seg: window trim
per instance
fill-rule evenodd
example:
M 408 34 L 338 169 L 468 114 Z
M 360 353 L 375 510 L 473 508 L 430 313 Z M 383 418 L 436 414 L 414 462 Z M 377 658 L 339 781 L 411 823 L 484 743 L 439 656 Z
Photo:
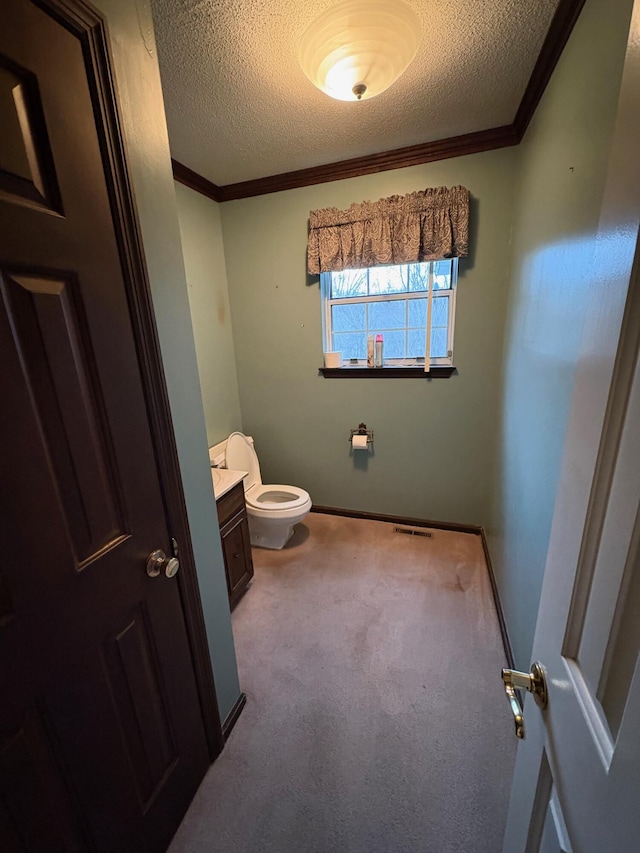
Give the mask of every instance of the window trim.
M 428 365 L 424 359 L 409 358 L 395 359 L 385 359 L 385 365 L 381 368 L 367 368 L 366 359 L 359 359 L 357 363 L 348 363 L 339 368 L 322 369 L 323 375 L 335 375 L 335 371 L 348 370 L 354 375 L 357 368 L 364 368 L 370 371 L 388 369 L 394 371 L 404 368 L 413 375 L 418 370 L 429 376 L 432 369 L 441 367 L 452 368 L 446 373 L 451 376 L 454 366 L 453 354 L 454 350 L 455 318 L 458 270 L 458 258 L 452 258 L 452 285 L 450 289 L 434 290 L 432 286 L 433 276 L 433 266 L 429 273 L 429 291 L 400 292 L 367 296 L 360 296 L 331 299 L 331 273 L 320 273 L 321 298 L 323 303 L 322 318 L 322 335 L 325 352 L 333 351 L 331 313 L 332 305 L 365 304 L 412 299 L 427 299 L 427 346 L 430 346 L 430 319 L 433 298 L 449 298 L 449 325 L 447 329 L 447 356 L 431 358 Z M 329 369 L 332 373 L 324 372 Z

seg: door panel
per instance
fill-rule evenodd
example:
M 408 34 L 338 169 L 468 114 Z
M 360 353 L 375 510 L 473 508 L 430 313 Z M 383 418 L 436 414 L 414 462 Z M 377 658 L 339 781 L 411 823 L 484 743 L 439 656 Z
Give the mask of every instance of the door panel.
M 640 433 L 637 428 L 640 418 L 640 383 L 634 380 L 630 390 L 625 383 L 618 387 L 609 406 L 624 405 L 624 419 L 621 428 L 606 431 L 603 442 L 617 448 L 614 470 L 611 475 L 602 471 L 594 488 L 608 492 L 602 518 L 593 513 L 588 530 L 601 530 L 584 614 L 575 611 L 570 613 L 568 635 L 562 655 L 572 663 L 578 677 L 578 688 L 583 695 L 583 704 L 589 703 L 598 715 L 598 725 L 604 736 L 602 748 L 606 755 L 612 756 L 616 736 L 638 653 L 638 634 L 628 617 L 637 609 L 633 597 L 637 584 L 640 527 L 638 523 L 638 508 L 640 504 Z M 578 580 L 586 584 L 585 573 L 578 573 Z M 581 623 L 579 632 L 574 629 L 575 622 Z M 578 642 L 572 639 L 573 633 L 579 636 Z
M 51 463 L 57 490 L 77 564 L 79 569 L 124 534 L 118 476 L 113 464 L 109 438 L 103 429 L 104 406 L 89 366 L 94 363 L 83 315 L 78 282 L 71 278 L 7 272 L 2 277 L 5 302 L 9 309 L 15 348 L 21 363 L 23 375 L 40 428 L 45 451 Z
M 44 850 L 65 852 L 85 849 L 70 810 L 66 793 L 48 745 L 41 708 L 31 707 L 25 711 L 23 723 L 11 738 L 7 738 L 0 753 L 0 849 L 8 851 L 26 850 L 30 853 L 39 853 Z
M 554 792 L 550 798 L 544 822 L 540 846 L 540 853 L 572 853 L 571 847 L 567 837 L 557 794 Z
M 123 273 L 92 97 L 90 57 L 80 38 L 41 6 L 27 0 L 4 0 L 0 45 L 0 122 L 11 130 L 0 135 L 0 446 L 0 541 L 4 542 L 0 565 L 0 809 L 7 850 L 164 851 L 208 766 L 208 754 L 177 578 L 146 576 L 145 557 L 157 548 L 172 552 L 129 303 L 132 297 Z
M 623 713 L 629 694 L 633 676 L 640 649 L 640 574 L 639 545 L 640 523 L 637 515 L 630 551 L 632 559 L 627 561 L 614 616 L 613 629 L 607 645 L 606 655 L 597 695 L 613 736 L 617 736 Z
M 0 136 L 0 196 L 53 211 L 61 212 L 60 198 L 37 82 L 34 76 L 5 56 L 0 59 L 0 108 L 3 119 L 3 132 Z
M 127 747 L 128 754 L 142 807 L 146 810 L 164 778 L 171 772 L 178 758 L 173 734 L 161 685 L 161 677 L 152 645 L 152 640 L 143 610 L 139 608 L 121 631 L 107 642 L 105 650 L 105 666 L 116 713 Z

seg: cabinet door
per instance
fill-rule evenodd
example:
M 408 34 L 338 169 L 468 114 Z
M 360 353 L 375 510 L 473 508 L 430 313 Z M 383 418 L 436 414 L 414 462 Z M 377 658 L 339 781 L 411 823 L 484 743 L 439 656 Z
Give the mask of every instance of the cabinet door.
M 247 584 L 254 574 L 251 551 L 247 517 L 243 510 L 224 526 L 221 532 L 230 603 L 232 607 L 242 594 Z

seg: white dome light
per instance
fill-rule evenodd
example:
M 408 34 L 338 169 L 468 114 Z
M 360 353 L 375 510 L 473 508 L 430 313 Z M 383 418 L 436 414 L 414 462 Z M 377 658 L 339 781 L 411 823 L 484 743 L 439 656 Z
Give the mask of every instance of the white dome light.
M 399 0 L 346 0 L 329 9 L 309 25 L 302 38 L 299 55 L 302 70 L 318 88 L 334 98 L 341 100 L 363 100 L 379 94 L 391 86 L 406 69 L 416 54 L 420 39 L 420 24 L 415 12 Z

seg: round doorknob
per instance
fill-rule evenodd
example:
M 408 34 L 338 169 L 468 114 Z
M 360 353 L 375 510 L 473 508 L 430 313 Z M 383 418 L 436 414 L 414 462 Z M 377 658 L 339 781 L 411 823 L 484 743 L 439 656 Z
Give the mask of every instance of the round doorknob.
M 179 563 L 178 559 L 174 557 L 168 559 L 163 550 L 158 549 L 150 553 L 147 559 L 146 566 L 146 571 L 149 577 L 153 578 L 158 577 L 163 570 L 167 578 L 172 578 L 177 572 L 179 568 Z

